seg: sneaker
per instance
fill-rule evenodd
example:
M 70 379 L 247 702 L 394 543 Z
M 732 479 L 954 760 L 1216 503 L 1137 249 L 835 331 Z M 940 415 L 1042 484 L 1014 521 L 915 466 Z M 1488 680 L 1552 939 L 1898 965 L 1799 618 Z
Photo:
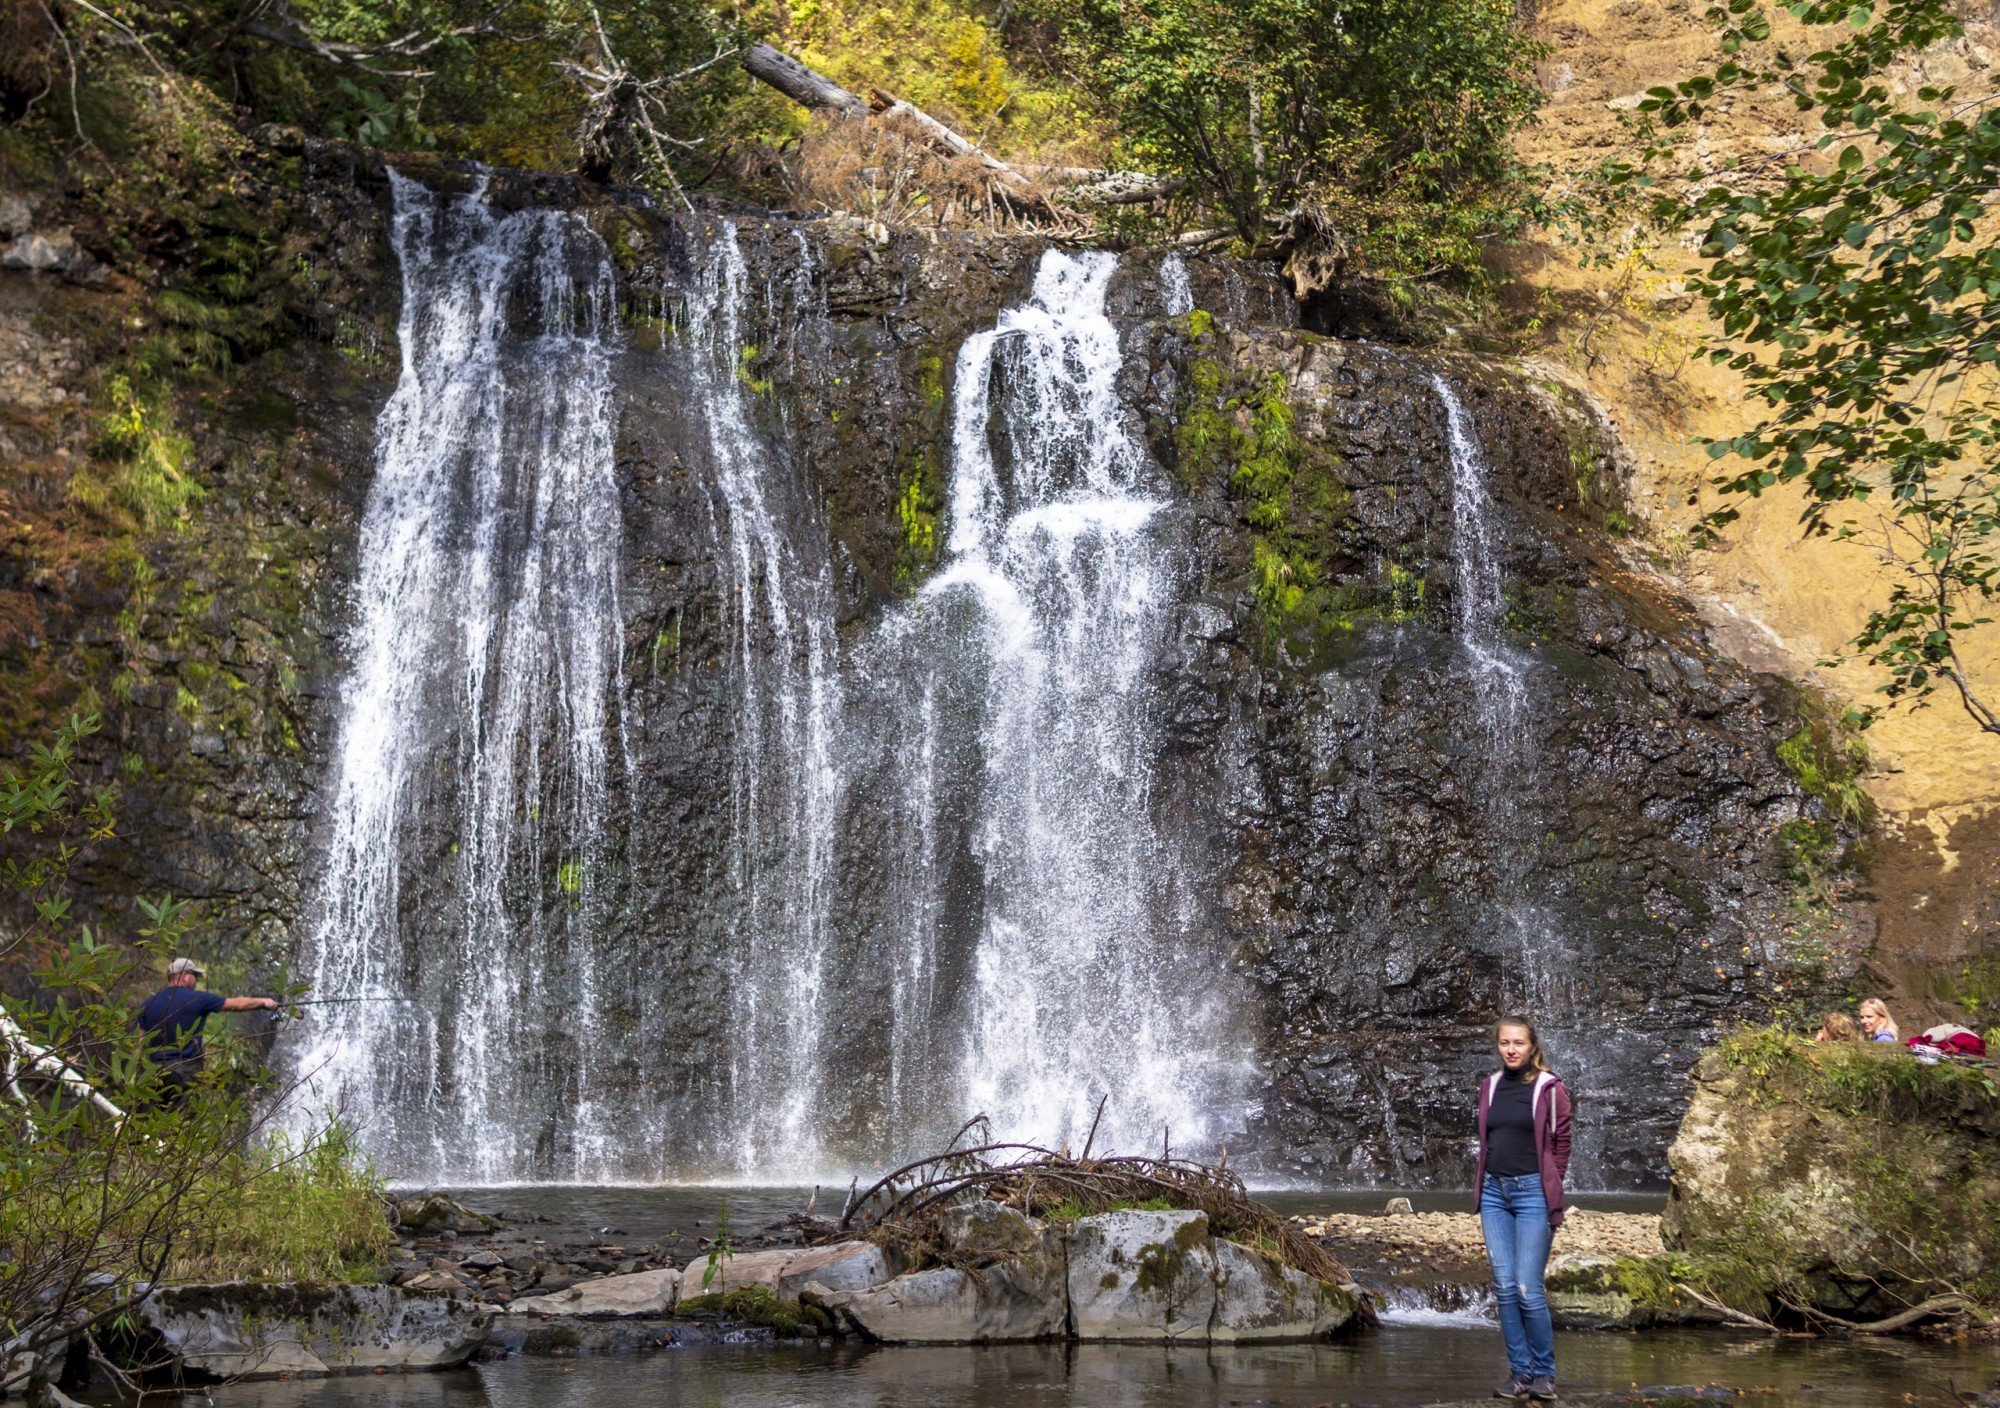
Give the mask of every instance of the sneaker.
M 1526 1383 L 1526 1393 L 1529 1398 L 1538 1401 L 1554 1401 L 1558 1395 L 1553 1377 L 1545 1375 L 1536 1377 Z
M 1494 1389 L 1494 1396 L 1502 1399 L 1519 1400 L 1527 1397 L 1531 1380 L 1527 1376 L 1514 1375 L 1505 1386 Z

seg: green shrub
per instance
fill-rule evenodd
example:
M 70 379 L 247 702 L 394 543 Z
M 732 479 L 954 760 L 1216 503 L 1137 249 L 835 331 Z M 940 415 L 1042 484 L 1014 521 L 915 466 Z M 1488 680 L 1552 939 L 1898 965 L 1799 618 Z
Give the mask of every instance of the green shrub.
M 338 1127 L 302 1151 L 294 1151 L 281 1142 L 243 1156 L 240 1166 L 227 1170 L 206 1190 L 211 1215 L 195 1241 L 172 1265 L 172 1278 L 185 1281 L 372 1281 L 395 1244 L 380 1184 L 349 1133 Z

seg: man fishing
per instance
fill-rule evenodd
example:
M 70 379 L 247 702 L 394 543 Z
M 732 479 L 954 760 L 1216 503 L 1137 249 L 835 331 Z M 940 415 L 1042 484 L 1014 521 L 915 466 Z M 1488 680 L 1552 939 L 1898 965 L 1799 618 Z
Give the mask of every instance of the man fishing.
M 272 998 L 243 996 L 225 997 L 201 989 L 198 985 L 205 971 L 191 958 L 177 957 L 168 965 L 167 984 L 144 1003 L 137 1022 L 146 1035 L 146 1055 L 161 1066 L 166 1098 L 174 1101 L 199 1073 L 203 1062 L 203 1028 L 208 1017 L 214 1013 L 278 1009 L 279 1003 Z

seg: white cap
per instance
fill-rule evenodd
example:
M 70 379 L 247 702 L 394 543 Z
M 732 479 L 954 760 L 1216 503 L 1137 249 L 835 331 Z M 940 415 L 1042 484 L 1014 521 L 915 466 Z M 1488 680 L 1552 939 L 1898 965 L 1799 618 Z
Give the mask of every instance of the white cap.
M 171 979 L 187 974 L 193 974 L 199 977 L 204 975 L 204 969 L 191 958 L 183 957 L 177 957 L 170 962 L 167 971 L 167 976 Z

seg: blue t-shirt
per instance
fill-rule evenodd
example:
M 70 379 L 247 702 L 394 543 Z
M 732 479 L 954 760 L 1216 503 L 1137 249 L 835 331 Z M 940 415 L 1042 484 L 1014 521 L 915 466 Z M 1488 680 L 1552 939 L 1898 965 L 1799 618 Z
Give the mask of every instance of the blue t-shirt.
M 147 1047 L 149 1056 L 156 1061 L 191 1061 L 201 1057 L 203 1047 L 201 1032 L 208 1016 L 224 1009 L 225 999 L 217 994 L 187 987 L 165 987 L 146 1001 L 139 1013 L 139 1025 L 148 1035 Z
M 1879 1042 L 1894 1043 L 1898 1038 L 1886 1031 L 1879 1031 L 1874 1036 L 1869 1039 L 1873 1042 Z

